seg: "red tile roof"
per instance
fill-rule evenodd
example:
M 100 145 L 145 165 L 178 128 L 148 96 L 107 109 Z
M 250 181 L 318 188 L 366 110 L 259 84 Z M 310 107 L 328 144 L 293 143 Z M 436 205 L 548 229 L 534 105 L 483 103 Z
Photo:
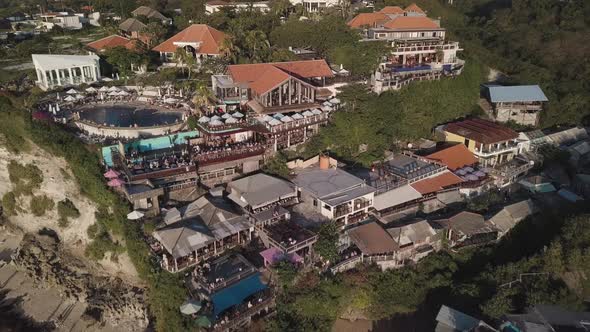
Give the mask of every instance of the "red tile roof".
M 369 26 L 373 27 L 373 26 L 382 24 L 388 21 L 391 18 L 385 14 L 380 12 L 374 13 L 361 13 L 356 16 L 347 23 L 347 25 L 353 28 L 359 28 L 365 26 Z
M 232 65 L 228 66 L 227 71 L 235 83 L 244 83 L 249 84 L 250 88 L 259 94 L 269 91 L 292 76 L 299 78 L 328 77 L 333 77 L 333 73 L 325 60 L 309 60 L 305 61 L 300 61 L 253 64 Z
M 454 170 L 477 163 L 477 158 L 473 154 L 464 144 L 458 144 L 451 146 L 426 156 L 426 158 L 439 162 L 447 166 L 450 170 Z
M 406 7 L 405 10 L 407 12 L 414 12 L 422 14 L 426 14 L 425 13 L 417 4 L 413 3 L 412 4 Z
M 431 19 L 427 17 L 423 16 L 398 16 L 389 21 L 383 25 L 385 28 L 392 29 L 436 29 L 440 28 L 439 24 Z
M 153 48 L 154 51 L 161 52 L 175 52 L 178 47 L 173 44 L 176 42 L 184 42 L 188 43 L 201 42 L 198 53 L 207 54 L 221 54 L 222 43 L 225 38 L 225 34 L 222 32 L 204 24 L 193 24 L 159 45 Z
M 423 195 L 435 193 L 444 189 L 463 182 L 461 178 L 452 173 L 448 171 L 442 172 L 442 174 L 416 182 L 411 185 L 414 189 Z
M 101 52 L 108 49 L 120 46 L 124 47 L 130 50 L 136 50 L 137 46 L 136 41 L 117 35 L 113 35 L 91 42 L 86 46 L 98 52 Z
M 379 13 L 388 14 L 404 14 L 404 10 L 401 7 L 397 6 L 386 6 L 380 10 Z
M 479 143 L 488 144 L 498 143 L 517 138 L 520 134 L 511 129 L 490 121 L 475 118 L 462 121 L 451 123 L 445 126 L 444 130 L 468 139 L 473 140 Z

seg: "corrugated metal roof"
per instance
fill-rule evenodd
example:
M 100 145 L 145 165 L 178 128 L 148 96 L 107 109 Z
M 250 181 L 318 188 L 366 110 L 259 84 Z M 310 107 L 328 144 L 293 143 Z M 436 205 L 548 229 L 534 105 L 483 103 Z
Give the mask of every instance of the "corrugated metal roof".
M 423 196 L 410 185 L 406 185 L 401 187 L 391 190 L 379 195 L 374 196 L 374 208 L 379 211 L 405 203 L 414 200 L 421 198 Z
M 548 100 L 544 93 L 538 85 L 524 85 L 520 86 L 496 86 L 488 87 L 491 102 L 527 102 L 540 101 L 544 102 Z

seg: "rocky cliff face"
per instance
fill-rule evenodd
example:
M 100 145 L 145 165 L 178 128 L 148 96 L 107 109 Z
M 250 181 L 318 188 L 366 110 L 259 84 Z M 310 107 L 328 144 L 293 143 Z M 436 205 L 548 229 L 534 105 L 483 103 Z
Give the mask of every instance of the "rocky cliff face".
M 144 293 L 143 289 L 131 286 L 114 277 L 90 274 L 84 262 L 63 251 L 57 237 L 50 234 L 38 235 L 26 234 L 17 251 L 13 260 L 16 266 L 38 282 L 41 287 L 56 287 L 63 296 L 88 304 L 85 315 L 89 319 L 93 319 L 101 323 L 107 322 L 111 325 L 126 331 L 140 331 L 145 329 L 148 324 L 147 310 L 144 304 Z

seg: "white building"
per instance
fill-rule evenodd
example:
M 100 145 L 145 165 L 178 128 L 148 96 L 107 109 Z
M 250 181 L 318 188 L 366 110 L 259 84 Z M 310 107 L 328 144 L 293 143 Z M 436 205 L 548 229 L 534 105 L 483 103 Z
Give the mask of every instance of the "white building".
M 59 13 L 46 13 L 39 16 L 41 20 L 41 24 L 47 31 L 51 30 L 55 25 L 59 26 L 64 29 L 71 29 L 75 30 L 83 28 L 83 23 L 87 22 L 87 19 L 81 14 L 72 15 L 66 12 L 61 12 Z
M 43 54 L 33 54 L 32 59 L 37 75 L 37 84 L 41 89 L 46 90 L 52 89 L 59 86 L 77 85 L 85 83 L 92 83 L 98 81 L 101 77 L 100 73 L 99 58 L 97 55 L 65 55 Z
M 329 7 L 333 7 L 341 4 L 341 0 L 290 0 L 291 4 L 296 5 L 300 4 L 304 7 L 305 11 L 309 13 L 313 13 L 318 12 L 324 9 Z
M 214 0 L 206 3 L 205 8 L 206 14 L 212 14 L 219 11 L 223 8 L 227 7 L 235 10 L 236 11 L 240 11 L 248 9 L 252 9 L 257 10 L 261 12 L 266 13 L 270 11 L 270 4 L 268 1 L 250 2 L 229 2 L 221 0 Z

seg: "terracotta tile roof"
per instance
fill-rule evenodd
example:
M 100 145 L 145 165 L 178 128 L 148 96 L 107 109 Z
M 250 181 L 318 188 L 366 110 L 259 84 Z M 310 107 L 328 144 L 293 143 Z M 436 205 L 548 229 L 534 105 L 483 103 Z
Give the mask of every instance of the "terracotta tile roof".
M 356 16 L 347 23 L 347 25 L 353 28 L 359 28 L 365 26 L 371 26 L 371 27 L 382 24 L 388 21 L 391 18 L 385 14 L 380 12 L 374 13 L 361 13 Z
M 117 35 L 113 35 L 97 40 L 87 44 L 87 47 L 99 52 L 115 47 L 122 46 L 130 50 L 135 50 L 137 46 L 136 41 Z
M 473 154 L 464 144 L 458 144 L 451 146 L 426 156 L 426 158 L 439 162 L 447 166 L 450 170 L 454 170 L 477 163 L 477 158 Z
M 348 232 L 350 240 L 361 250 L 363 254 L 368 255 L 384 254 L 396 251 L 398 247 L 395 241 L 391 237 L 388 232 L 383 229 L 380 225 L 375 222 L 371 222 L 351 229 Z
M 448 124 L 444 129 L 446 131 L 477 142 L 485 144 L 491 144 L 506 141 L 511 139 L 515 139 L 519 136 L 518 133 L 513 130 L 490 121 L 475 118 Z
M 437 192 L 442 190 L 446 188 L 463 182 L 459 177 L 448 171 L 446 171 L 441 174 L 434 177 L 425 179 L 411 184 L 414 189 L 423 195 Z
M 333 77 L 333 73 L 325 60 L 308 60 L 306 61 L 300 61 L 236 65 L 232 65 L 228 66 L 227 71 L 235 83 L 242 83 L 249 84 L 249 87 L 259 94 L 266 92 L 283 82 L 291 76 L 298 78 L 329 77 Z
M 404 14 L 404 10 L 401 7 L 397 6 L 386 6 L 380 10 L 379 13 L 388 14 Z
M 440 28 L 439 24 L 431 19 L 427 17 L 423 16 L 398 16 L 389 21 L 382 26 L 389 29 L 436 29 Z
M 417 4 L 413 3 L 412 4 L 406 7 L 405 10 L 407 12 L 413 12 L 422 14 L 426 14 L 425 13 Z
M 189 43 L 194 42 L 201 42 L 198 53 L 207 54 L 220 54 L 221 52 L 222 43 L 225 37 L 224 33 L 209 26 L 204 24 L 193 24 L 159 45 L 153 48 L 154 51 L 161 52 L 174 52 L 178 48 L 173 44 L 176 42 L 185 42 Z

